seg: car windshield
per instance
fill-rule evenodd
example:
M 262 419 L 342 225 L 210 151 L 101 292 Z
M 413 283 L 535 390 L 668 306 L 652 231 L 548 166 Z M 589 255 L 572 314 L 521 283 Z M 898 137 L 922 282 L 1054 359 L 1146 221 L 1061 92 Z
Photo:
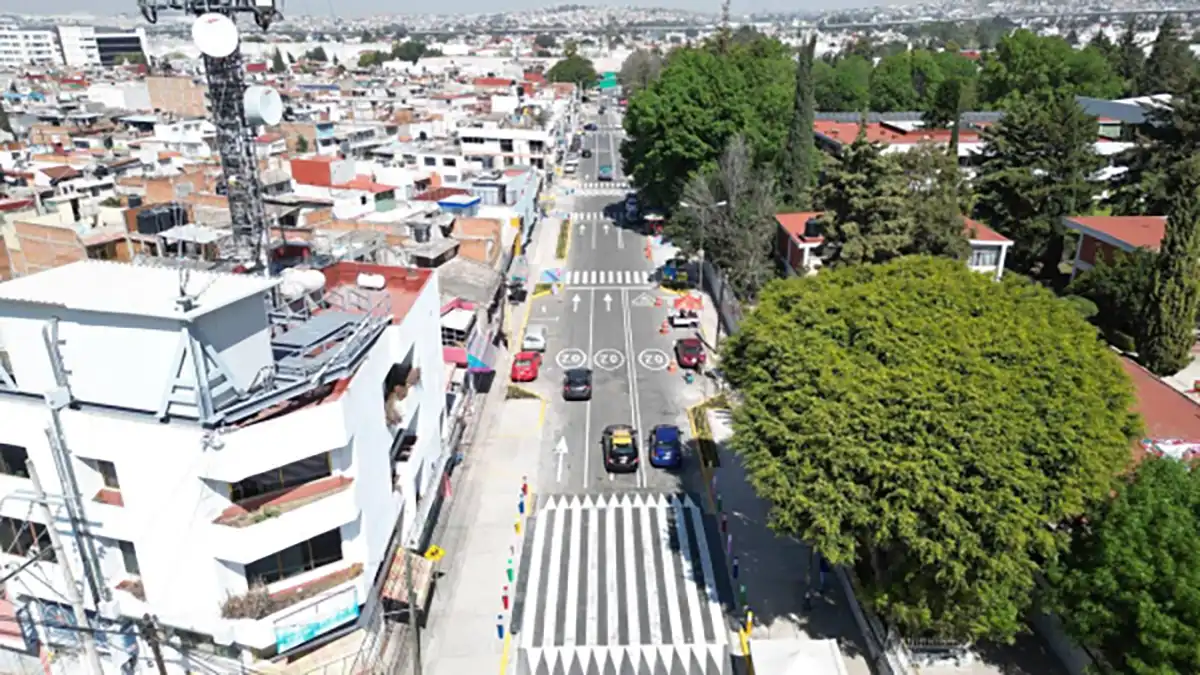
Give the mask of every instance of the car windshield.
M 692 355 L 696 355 L 701 351 L 699 345 L 692 343 L 681 343 L 681 349 L 685 354 Z
M 589 383 L 589 374 L 585 371 L 567 371 L 566 376 L 568 384 L 575 385 L 584 385 Z

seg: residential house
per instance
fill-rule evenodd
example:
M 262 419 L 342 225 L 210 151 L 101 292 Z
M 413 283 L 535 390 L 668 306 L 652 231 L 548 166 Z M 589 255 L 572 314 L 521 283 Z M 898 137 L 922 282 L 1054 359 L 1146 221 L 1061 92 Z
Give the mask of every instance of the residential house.
M 1165 233 L 1166 218 L 1162 216 L 1069 216 L 1063 218 L 1063 227 L 1080 233 L 1072 266 L 1072 277 L 1095 266 L 1099 262 L 1111 262 L 1116 251 L 1131 252 L 1138 249 L 1158 251 Z

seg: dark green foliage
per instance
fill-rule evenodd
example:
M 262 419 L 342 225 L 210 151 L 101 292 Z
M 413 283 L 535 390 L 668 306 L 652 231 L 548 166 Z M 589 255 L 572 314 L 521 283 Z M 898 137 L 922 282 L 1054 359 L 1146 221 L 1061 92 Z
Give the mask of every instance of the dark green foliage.
M 1145 63 L 1140 89 L 1145 95 L 1162 93 L 1179 94 L 1184 93 L 1196 72 L 1197 63 L 1190 50 L 1188 43 L 1181 37 L 1178 21 L 1172 16 L 1168 15 L 1161 24 L 1150 54 Z
M 1084 319 L 1090 321 L 1096 317 L 1099 312 L 1099 309 L 1096 303 L 1085 297 L 1077 295 L 1068 295 L 1063 297 L 1063 302 L 1069 306 L 1079 314 Z
M 908 220 L 911 224 L 910 243 L 902 250 L 905 255 L 934 255 L 966 260 L 970 253 L 969 241 L 965 233 L 963 213 L 971 198 L 966 180 L 959 168 L 956 155 L 937 145 L 923 144 L 918 147 L 895 156 L 908 186 Z
M 1065 232 L 1061 217 L 1090 211 L 1099 186 L 1090 179 L 1105 163 L 1094 151 L 1097 120 L 1082 111 L 1069 93 L 1048 97 L 1026 97 L 1013 100 L 1004 118 L 983 133 L 985 147 L 976 186 L 977 195 L 976 212 L 981 219 L 1016 242 L 1009 252 L 1009 266 L 1019 271 L 1037 274 L 1048 280 L 1058 280 L 1065 247 Z
M 980 99 L 993 106 L 1006 109 L 1020 98 L 1033 94 L 1067 96 L 1079 95 L 1112 98 L 1121 93 L 1122 84 L 1103 53 L 1091 47 L 1076 51 L 1062 38 L 1055 36 L 1043 37 L 1023 28 L 1001 39 L 995 53 L 989 56 L 980 77 Z
M 546 76 L 549 81 L 556 82 L 572 83 L 581 88 L 585 88 L 594 84 L 597 79 L 597 74 L 591 60 L 574 53 L 558 61 L 547 71 Z
M 814 120 L 814 94 L 812 71 L 816 41 L 815 36 L 801 47 L 796 67 L 794 104 L 791 125 L 789 129 L 785 151 L 781 158 L 780 181 L 780 199 L 786 207 L 795 210 L 805 210 L 811 208 L 813 190 L 815 186 L 820 158 L 814 140 L 813 126 Z
M 1106 501 L 1075 529 L 1071 550 L 1049 574 L 1055 593 L 1055 605 L 1069 633 L 1086 645 L 1100 649 L 1117 672 L 1135 675 L 1162 675 L 1200 672 L 1200 551 L 1195 534 L 1200 530 L 1200 474 L 1187 464 L 1170 459 L 1151 458 L 1144 461 L 1114 499 Z
M 1152 251 L 1141 249 L 1130 253 L 1117 252 L 1111 262 L 1100 264 L 1079 274 L 1067 287 L 1065 292 L 1091 300 L 1099 308 L 1094 321 L 1113 341 L 1112 334 L 1121 333 L 1132 341 L 1125 346 L 1115 345 L 1128 351 L 1134 350 L 1132 338 L 1140 333 L 1157 254 Z
M 1146 55 L 1138 41 L 1136 21 L 1131 17 L 1116 47 L 1116 53 L 1110 60 L 1115 58 L 1114 69 L 1123 82 L 1125 95 L 1133 96 L 1138 94 L 1143 83 L 1143 72 L 1145 67 Z
M 1137 432 L 1132 389 L 1115 356 L 1095 338 L 1095 330 L 1051 293 L 1012 274 L 999 284 L 955 261 L 908 256 L 884 265 L 851 266 L 769 284 L 759 296 L 759 304 L 722 349 L 722 368 L 744 401 L 735 410 L 733 448 L 743 456 L 754 490 L 771 504 L 770 525 L 778 532 L 811 542 L 833 565 L 853 565 L 864 585 L 863 600 L 908 634 L 931 632 L 946 637 L 1007 639 L 1022 631 L 1038 571 L 1067 547 L 1066 531 L 1048 525 L 1072 521 L 1109 492 L 1114 475 L 1128 462 L 1130 442 Z
M 1166 231 L 1151 279 L 1141 337 L 1138 342 L 1140 360 L 1150 370 L 1160 375 L 1174 374 L 1190 363 L 1190 352 L 1194 343 L 1197 313 L 1200 308 L 1200 182 L 1200 160 L 1192 159 L 1177 163 L 1170 172 L 1168 182 L 1171 198 Z
M 277 47 L 272 54 L 271 71 L 274 73 L 282 73 L 286 72 L 287 68 L 280 50 Z
M 1200 80 L 1194 80 L 1195 84 L 1184 89 L 1183 93 L 1173 97 L 1170 105 L 1151 109 L 1147 114 L 1147 121 L 1138 127 L 1135 133 L 1136 146 L 1118 156 L 1116 163 L 1128 167 L 1127 171 L 1116 178 L 1108 202 L 1116 215 L 1165 215 L 1171 196 L 1166 181 L 1167 172 L 1170 167 L 1200 152 Z

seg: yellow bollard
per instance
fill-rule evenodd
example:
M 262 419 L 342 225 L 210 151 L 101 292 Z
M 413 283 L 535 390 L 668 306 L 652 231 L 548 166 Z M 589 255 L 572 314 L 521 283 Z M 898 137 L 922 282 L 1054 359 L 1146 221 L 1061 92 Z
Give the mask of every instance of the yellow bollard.
M 521 521 L 519 517 L 514 523 L 514 529 L 517 535 L 521 535 Z
M 745 630 L 747 634 L 751 633 L 753 628 L 753 612 L 748 610 L 746 616 L 746 621 Z

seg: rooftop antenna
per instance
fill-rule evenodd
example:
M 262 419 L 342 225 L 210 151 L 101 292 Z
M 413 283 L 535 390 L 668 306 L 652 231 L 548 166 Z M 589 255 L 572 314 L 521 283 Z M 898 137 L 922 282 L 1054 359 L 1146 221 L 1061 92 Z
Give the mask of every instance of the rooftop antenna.
M 247 89 L 240 46 L 240 35 L 234 19 L 240 14 L 248 14 L 263 31 L 282 16 L 279 10 L 282 0 L 136 0 L 144 19 L 156 24 L 160 11 L 177 11 L 198 17 L 192 27 L 192 39 L 201 53 L 209 89 L 209 102 L 223 174 L 218 182 L 218 191 L 227 195 L 237 252 L 245 252 L 242 262 L 247 269 L 256 269 L 265 276 L 270 274 L 269 256 L 270 228 L 266 220 L 254 144 L 255 127 L 278 124 L 282 113 L 277 92 L 273 97 L 259 86 Z

